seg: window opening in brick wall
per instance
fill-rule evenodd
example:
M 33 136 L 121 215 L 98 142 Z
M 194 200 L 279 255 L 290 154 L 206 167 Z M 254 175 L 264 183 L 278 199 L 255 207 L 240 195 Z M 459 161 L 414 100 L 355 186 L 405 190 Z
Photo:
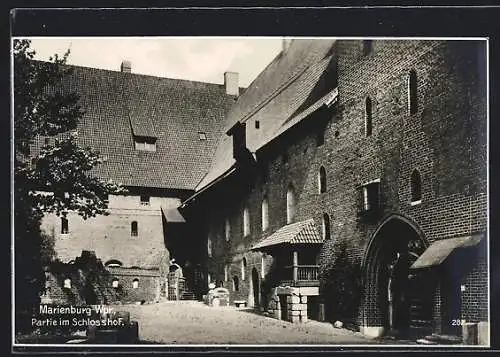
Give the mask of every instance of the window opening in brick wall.
M 140 201 L 141 205 L 150 205 L 150 196 L 148 195 L 141 195 L 140 197 Z
M 112 287 L 114 288 L 118 288 L 119 286 L 119 280 L 115 278 L 115 279 L 112 280 Z
M 321 165 L 318 175 L 318 189 L 319 193 L 323 193 L 326 192 L 327 185 L 326 178 L 326 169 L 322 166 Z
M 363 43 L 363 47 L 362 52 L 364 56 L 365 56 L 371 53 L 373 49 L 373 40 L 364 40 Z
M 262 216 L 262 231 L 264 231 L 268 229 L 269 225 L 269 211 L 267 195 L 265 195 L 262 202 L 261 212 Z
M 229 280 L 229 267 L 227 263 L 225 266 L 224 264 L 224 280 L 227 281 Z
M 245 207 L 243 213 L 243 236 L 247 237 L 250 233 L 250 216 L 248 207 Z
M 330 230 L 330 218 L 328 214 L 326 212 L 323 216 L 322 223 L 322 231 L 323 239 L 325 240 L 329 240 L 331 235 Z
M 148 137 L 134 136 L 134 146 L 136 150 L 141 151 L 148 151 L 152 152 L 156 151 L 157 146 L 156 145 L 156 138 L 152 137 Z
M 226 241 L 229 241 L 230 239 L 231 231 L 231 227 L 230 222 L 228 218 L 226 218 L 225 221 L 225 237 Z
M 292 223 L 295 217 L 295 211 L 296 207 L 295 206 L 295 197 L 294 190 L 292 185 L 289 185 L 288 188 L 286 196 L 286 206 L 287 212 L 286 210 L 287 216 L 287 224 L 288 224 Z
M 411 200 L 412 204 L 416 204 L 421 202 L 422 196 L 422 191 L 421 187 L 422 183 L 421 180 L 421 176 L 418 170 L 414 169 L 412 173 L 410 179 L 411 196 Z
M 67 279 L 64 279 L 63 287 L 69 289 L 71 289 L 72 285 L 71 279 L 69 278 L 65 278 Z
M 381 182 L 377 181 L 366 184 L 362 187 L 363 197 L 363 211 L 373 211 L 379 208 L 379 191 L 380 183 Z
M 135 278 L 132 283 L 132 288 L 135 289 L 139 288 L 139 279 Z
M 69 232 L 69 223 L 67 218 L 63 217 L 61 217 L 61 234 L 68 234 Z
M 246 258 L 243 258 L 242 262 L 241 260 L 241 280 L 244 281 L 245 279 L 247 265 L 247 261 Z
M 260 122 L 261 121 L 257 120 L 255 122 L 255 128 L 258 129 L 260 128 Z
M 131 224 L 131 236 L 138 236 L 138 222 L 136 221 L 132 221 Z
M 212 241 L 211 237 L 208 237 L 207 240 L 207 252 L 209 257 L 212 257 Z
M 233 291 L 238 292 L 239 290 L 239 280 L 237 276 L 233 276 Z
M 199 140 L 203 141 L 207 140 L 207 137 L 205 132 L 198 132 L 199 138 Z
M 261 257 L 261 278 L 264 279 L 265 277 L 265 255 L 264 253 Z
M 408 109 L 410 114 L 414 114 L 417 112 L 418 108 L 417 86 L 417 75 L 415 70 L 411 70 L 409 73 L 408 78 Z
M 365 135 L 368 136 L 372 135 L 372 125 L 373 127 L 372 118 L 372 101 L 370 97 L 367 97 L 365 101 Z

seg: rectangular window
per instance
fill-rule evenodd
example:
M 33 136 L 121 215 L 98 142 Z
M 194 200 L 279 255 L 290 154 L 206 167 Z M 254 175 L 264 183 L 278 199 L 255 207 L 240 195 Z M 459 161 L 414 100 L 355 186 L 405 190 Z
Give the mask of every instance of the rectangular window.
M 198 132 L 199 138 L 199 140 L 203 140 L 201 141 L 207 140 L 207 137 L 205 132 Z
M 148 195 L 141 195 L 140 198 L 141 205 L 150 205 L 150 196 Z
M 144 151 L 155 152 L 156 150 L 156 138 L 150 137 L 144 137 L 136 136 L 135 135 L 134 140 L 135 149 L 140 151 Z
M 69 232 L 69 228 L 68 219 L 64 217 L 61 217 L 61 234 L 68 234 Z
M 372 182 L 364 185 L 362 188 L 363 211 L 368 212 L 377 210 L 379 207 L 379 199 L 380 181 L 375 181 L 377 182 Z

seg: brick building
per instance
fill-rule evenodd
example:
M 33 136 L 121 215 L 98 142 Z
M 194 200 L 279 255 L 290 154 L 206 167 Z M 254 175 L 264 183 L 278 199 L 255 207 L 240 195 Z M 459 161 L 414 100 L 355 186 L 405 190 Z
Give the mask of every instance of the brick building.
M 224 86 L 131 74 L 128 62 L 117 72 L 76 67 L 69 83 L 79 94 L 87 112 L 77 131 L 82 144 L 98 149 L 106 159 L 96 173 L 127 186 L 129 194 L 109 198 L 110 215 L 84 221 L 70 214 L 67 221 L 48 215 L 42 223 L 46 233 L 54 237 L 57 257 L 68 262 L 85 250 L 93 250 L 116 279 L 111 283 L 130 287 L 129 299 L 153 299 L 161 288 L 158 283 L 172 267 L 170 258 L 175 258 L 188 284 L 197 288 L 198 297 L 207 291 L 209 282 L 229 288 L 232 303 L 245 302 L 281 319 L 302 323 L 311 318 L 339 319 L 360 329 L 365 335 L 446 333 L 459 334 L 461 322 L 488 322 L 487 255 L 486 45 L 483 41 L 295 39 L 283 42 L 283 50 L 241 94 L 235 74 L 227 73 Z
M 390 333 L 421 335 L 431 332 L 460 334 L 462 322 L 483 322 L 488 321 L 487 254 L 486 44 L 480 41 L 394 40 L 297 40 L 284 42 L 283 50 L 249 86 L 230 110 L 209 170 L 196 188 L 196 193 L 184 201 L 181 208 L 186 220 L 200 228 L 199 244 L 205 246 L 206 270 L 211 281 L 230 288 L 232 301 L 242 300 L 277 317 L 299 323 L 326 313 L 327 317 L 350 322 L 367 335 L 378 336 Z
M 109 195 L 109 215 L 84 220 L 75 213 L 69 212 L 65 218 L 47 214 L 42 221 L 42 230 L 54 244 L 54 257 L 65 263 L 71 263 L 85 251 L 94 251 L 97 258 L 115 275 L 114 286 L 128 293 L 122 296 L 122 301 L 153 300 L 166 291 L 164 283 L 173 259 L 187 268 L 185 275 L 194 275 L 195 263 L 198 259 L 196 250 L 183 248 L 191 233 L 177 209 L 182 200 L 190 196 L 206 171 L 222 128 L 224 115 L 239 93 L 237 73 L 225 73 L 225 85 L 196 82 L 134 74 L 131 70 L 131 63 L 124 61 L 119 72 L 74 66 L 61 90 L 75 91 L 80 97 L 80 104 L 85 113 L 76 130 L 81 147 L 88 146 L 100 152 L 103 162 L 95 168 L 94 174 L 103 179 L 109 179 L 121 184 L 129 191 L 123 195 Z M 33 153 L 42 145 L 52 145 L 57 138 L 40 136 L 35 143 Z M 65 280 L 58 276 L 59 286 Z

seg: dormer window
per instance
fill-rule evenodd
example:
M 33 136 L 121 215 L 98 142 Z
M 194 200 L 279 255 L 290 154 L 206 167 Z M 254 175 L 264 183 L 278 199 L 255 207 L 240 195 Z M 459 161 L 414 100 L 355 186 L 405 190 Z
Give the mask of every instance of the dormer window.
M 205 132 L 198 132 L 199 138 L 200 141 L 204 141 L 207 140 L 207 137 Z
M 257 120 L 255 122 L 255 129 L 259 129 L 260 127 L 260 122 L 261 121 Z
M 233 144 L 233 158 L 238 159 L 236 158 L 241 158 L 241 155 L 244 151 L 246 147 L 246 127 L 245 123 L 237 122 L 226 134 L 232 136 Z
M 135 149 L 140 151 L 144 151 L 155 152 L 156 150 L 156 138 L 152 137 L 138 136 L 134 136 L 134 141 Z

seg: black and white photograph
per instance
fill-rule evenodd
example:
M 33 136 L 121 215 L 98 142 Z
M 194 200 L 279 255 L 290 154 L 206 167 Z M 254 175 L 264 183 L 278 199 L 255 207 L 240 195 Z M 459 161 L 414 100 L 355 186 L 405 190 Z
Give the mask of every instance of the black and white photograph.
M 489 219 L 488 215 L 489 41 L 483 37 L 158 36 L 86 37 L 79 36 L 39 37 L 11 38 L 13 167 L 12 304 L 14 346 L 217 346 L 333 346 L 490 347 Z

